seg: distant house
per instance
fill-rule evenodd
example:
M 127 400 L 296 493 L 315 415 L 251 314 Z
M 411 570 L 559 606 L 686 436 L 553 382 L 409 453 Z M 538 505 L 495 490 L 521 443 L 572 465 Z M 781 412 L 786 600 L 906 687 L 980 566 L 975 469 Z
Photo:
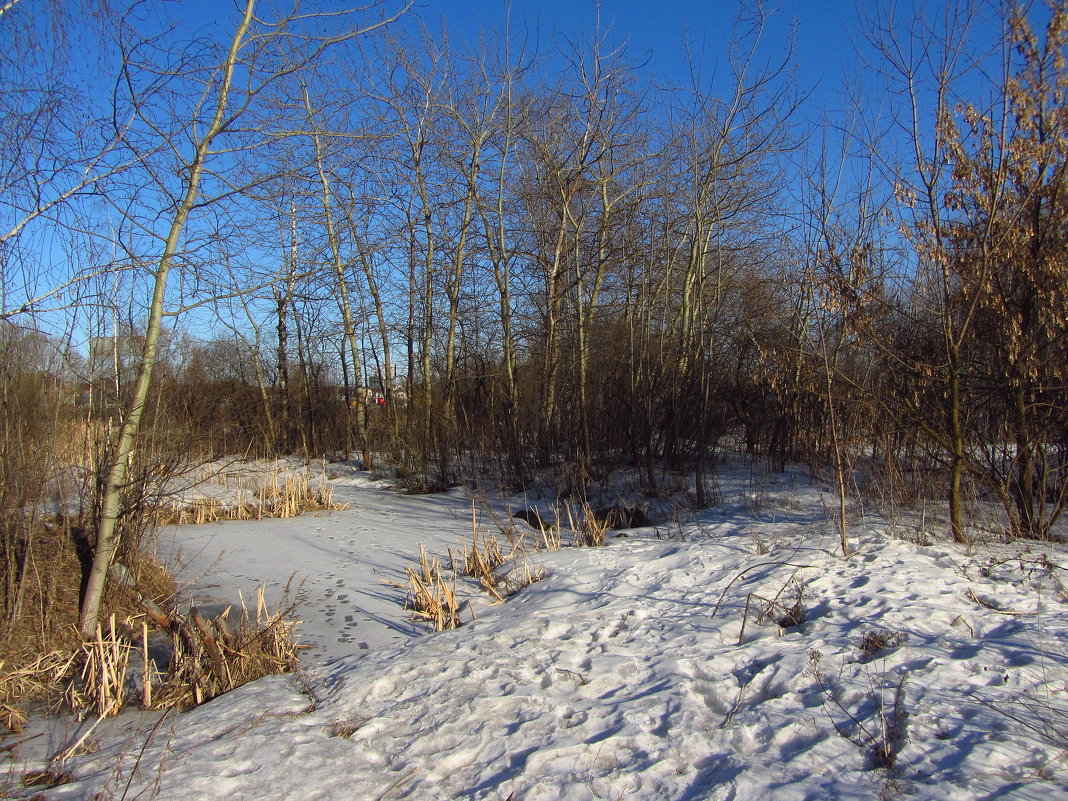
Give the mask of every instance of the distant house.
M 385 392 L 380 388 L 358 387 L 350 401 L 352 406 L 356 406 L 362 403 L 369 407 L 374 406 L 385 407 L 388 401 Z M 398 407 L 403 407 L 407 405 L 407 393 L 402 389 L 392 389 L 392 401 Z

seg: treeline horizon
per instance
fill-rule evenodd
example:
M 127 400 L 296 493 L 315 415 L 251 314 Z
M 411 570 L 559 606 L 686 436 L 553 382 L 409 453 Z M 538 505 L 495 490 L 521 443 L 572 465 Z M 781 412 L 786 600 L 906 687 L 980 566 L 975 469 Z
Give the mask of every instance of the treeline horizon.
M 1068 498 L 1068 68 L 1068 3 L 1046 4 L 950 3 L 925 25 L 883 9 L 864 21 L 866 85 L 838 111 L 813 117 L 789 55 L 761 40 L 766 19 L 758 10 L 742 15 L 715 81 L 665 90 L 601 34 L 532 54 L 505 34 L 462 43 L 425 28 L 410 36 L 389 21 L 406 9 L 384 5 L 328 22 L 290 10 L 268 25 L 250 1 L 226 40 L 151 29 L 151 15 L 101 18 L 114 66 L 103 113 L 62 65 L 67 10 L 58 4 L 38 18 L 0 16 L 0 33 L 55 29 L 0 85 L 9 157 L 0 184 L 0 257 L 4 281 L 0 357 L 5 405 L 4 478 L 67 469 L 56 445 L 68 428 L 92 439 L 94 554 L 120 547 L 130 477 L 176 461 L 175 452 L 264 454 L 354 452 L 398 465 L 416 492 L 450 487 L 474 470 L 493 470 L 514 488 L 553 468 L 576 497 L 613 467 L 631 465 L 648 493 L 658 492 L 666 470 L 694 471 L 698 505 L 706 505 L 716 460 L 736 447 L 776 468 L 796 461 L 831 470 L 843 505 L 859 473 L 867 490 L 896 504 L 931 498 L 946 502 L 953 539 L 965 542 L 969 502 L 1000 503 L 1007 534 L 1047 539 Z M 83 407 L 42 386 L 62 371 L 94 384 Z M 25 535 L 8 533 L 8 576 L 24 565 Z M 30 503 L 28 490 L 5 501 L 5 510 Z

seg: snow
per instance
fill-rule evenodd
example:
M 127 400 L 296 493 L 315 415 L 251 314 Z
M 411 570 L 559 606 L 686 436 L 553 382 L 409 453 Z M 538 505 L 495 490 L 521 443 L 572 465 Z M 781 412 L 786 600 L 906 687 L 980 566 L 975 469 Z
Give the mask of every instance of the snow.
M 455 631 L 429 634 L 401 608 L 403 571 L 421 544 L 441 558 L 470 538 L 472 499 L 460 490 L 433 496 L 406 496 L 351 470 L 332 478 L 336 498 L 350 508 L 293 519 L 175 527 L 166 534 L 185 553 L 198 602 L 219 602 L 266 581 L 276 597 L 295 571 L 309 600 L 300 610 L 308 649 L 304 673 L 256 681 L 183 715 L 124 716 L 97 729 L 95 751 L 67 763 L 73 781 L 44 792 L 49 799 L 130 798 L 203 799 L 492 799 L 496 801 L 870 799 L 903 796 L 927 799 L 1068 799 L 1068 648 L 1068 596 L 1064 591 L 1066 551 L 1058 545 L 988 543 L 969 549 L 938 538 L 930 545 L 905 513 L 892 521 L 855 509 L 849 527 L 854 554 L 843 559 L 824 513 L 834 500 L 798 472 L 770 477 L 754 492 L 751 472 L 739 468 L 718 476 L 722 505 L 636 529 L 600 548 L 568 548 L 535 556 L 549 576 L 496 606 L 469 584 L 476 619 Z M 759 615 L 762 597 L 793 605 L 800 587 L 805 621 L 786 630 Z M 482 499 L 474 506 L 483 527 L 532 499 Z M 897 754 L 893 768 L 876 768 L 875 747 L 893 728 Z M 866 632 L 897 634 L 884 650 L 868 656 L 860 647 Z

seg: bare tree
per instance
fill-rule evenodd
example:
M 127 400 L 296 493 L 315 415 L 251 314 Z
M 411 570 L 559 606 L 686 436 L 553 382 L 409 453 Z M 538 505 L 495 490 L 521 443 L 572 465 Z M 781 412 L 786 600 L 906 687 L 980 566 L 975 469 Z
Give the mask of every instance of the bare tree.
M 902 230 L 916 256 L 919 279 L 927 286 L 915 299 L 926 298 L 930 305 L 923 315 L 937 320 L 940 341 L 938 356 L 918 371 L 902 353 L 888 353 L 893 364 L 919 378 L 922 372 L 945 387 L 939 415 L 932 415 L 918 394 L 902 396 L 909 417 L 946 451 L 949 470 L 949 508 L 951 528 L 955 541 L 964 542 L 964 480 L 968 462 L 965 352 L 975 317 L 970 310 L 959 307 L 951 260 L 952 244 L 944 200 L 952 185 L 952 172 L 949 165 L 950 140 L 945 122 L 950 119 L 961 79 L 973 65 L 968 56 L 967 35 L 974 13 L 973 3 L 950 2 L 935 20 L 919 12 L 896 19 L 891 9 L 883 9 L 865 22 L 870 40 L 882 60 L 873 67 L 883 76 L 899 110 L 890 121 L 905 148 L 898 159 L 891 142 L 884 140 L 871 151 L 877 155 L 903 211 Z
M 761 50 L 767 15 L 761 9 L 739 17 L 730 49 L 730 94 L 720 101 L 701 86 L 701 76 L 695 65 L 692 69 L 692 87 L 677 92 L 673 127 L 678 133 L 672 149 L 673 187 L 681 230 L 668 258 L 678 299 L 672 309 L 673 353 L 677 363 L 674 381 L 696 404 L 696 408 L 684 412 L 680 395 L 669 396 L 668 429 L 671 443 L 680 441 L 682 421 L 696 417 L 693 433 L 697 443 L 696 460 L 698 503 L 705 504 L 704 481 L 709 441 L 724 429 L 723 412 L 713 411 L 716 362 L 728 347 L 723 316 L 729 294 L 738 284 L 742 270 L 750 271 L 763 260 L 774 229 L 765 222 L 773 217 L 781 187 L 781 173 L 772 164 L 793 147 L 790 126 L 798 102 L 789 74 L 791 54 L 773 60 L 762 57 Z
M 85 210 L 106 187 L 110 179 L 128 169 L 132 161 L 123 147 L 127 125 L 113 117 L 95 83 L 100 73 L 80 76 L 68 66 L 87 45 L 78 38 L 85 37 L 102 60 L 115 46 L 111 36 L 115 20 L 106 3 L 89 0 L 82 2 L 6 3 L 0 15 L 0 320 L 71 307 L 73 300 L 87 292 L 87 279 L 104 274 L 111 265 L 97 266 L 90 260 L 67 264 L 55 240 L 67 239 L 74 254 L 94 249 L 94 227 L 82 224 Z
M 480 86 L 478 95 L 482 100 L 478 126 L 471 125 L 472 134 L 479 138 L 489 133 L 488 151 L 492 151 L 478 175 L 468 172 L 473 191 L 477 191 L 477 208 L 483 256 L 490 267 L 497 303 L 502 370 L 504 378 L 503 401 L 497 425 L 503 430 L 503 440 L 515 478 L 519 484 L 526 484 L 527 466 L 521 435 L 517 345 L 513 319 L 514 294 L 513 273 L 523 245 L 522 238 L 513 228 L 515 191 L 511 181 L 518 170 L 516 163 L 519 138 L 527 123 L 531 103 L 521 90 L 523 80 L 534 62 L 534 56 L 521 48 L 514 52 L 506 31 L 500 57 L 494 61 L 488 53 L 480 54 L 475 59 Z M 480 175 L 483 181 L 473 184 Z

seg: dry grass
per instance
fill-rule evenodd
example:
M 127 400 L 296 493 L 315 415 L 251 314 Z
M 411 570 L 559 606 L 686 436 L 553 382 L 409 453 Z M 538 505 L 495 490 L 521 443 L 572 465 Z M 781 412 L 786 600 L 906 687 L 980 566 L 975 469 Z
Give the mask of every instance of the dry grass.
M 551 525 L 540 530 L 541 537 L 541 541 L 535 550 L 554 551 L 559 551 L 562 547 L 562 526 L 558 517 Z
M 13 621 L 9 617 L 0 628 L 0 725 L 17 730 L 24 719 L 27 704 L 36 699 L 60 703 L 69 684 L 76 679 L 81 683 L 80 672 L 90 658 L 97 661 L 94 670 L 102 669 L 98 654 L 90 656 L 77 632 L 79 588 L 83 573 L 78 551 L 83 546 L 74 541 L 85 536 L 73 523 L 49 522 L 36 532 L 28 556 L 28 578 L 24 583 L 24 612 Z M 121 553 L 122 561 L 115 566 L 121 569 L 127 584 L 110 581 L 101 618 L 109 630 L 109 617 L 115 620 L 115 640 L 124 642 L 129 639 L 126 628 L 141 615 L 140 601 L 145 597 L 166 601 L 176 593 L 173 579 L 164 567 L 143 552 L 130 548 Z M 92 709 L 93 704 L 87 701 L 81 706 Z M 99 641 L 108 642 L 107 632 Z
M 129 665 L 138 656 L 141 668 L 140 704 L 142 708 L 160 710 L 190 708 L 255 679 L 296 669 L 299 662 L 293 632 L 298 622 L 292 616 L 299 601 L 280 605 L 270 612 L 260 586 L 254 614 L 244 603 L 236 626 L 227 622 L 230 609 L 213 620 L 207 620 L 194 608 L 186 616 L 175 612 L 164 614 L 147 601 L 147 617 L 172 637 L 172 655 L 166 670 L 160 673 L 148 655 L 148 625 L 143 617 L 117 623 L 115 614 L 110 616 L 106 627 L 98 627 L 96 639 L 83 643 L 77 651 L 55 651 L 18 670 L 4 671 L 0 662 L 0 722 L 18 733 L 25 721 L 24 702 L 31 697 L 60 697 L 77 715 L 92 715 L 100 719 L 117 714 L 133 695 Z
M 26 720 L 24 706 L 27 699 L 58 694 L 57 688 L 76 670 L 78 654 L 73 651 L 53 651 L 39 656 L 36 660 L 17 669 L 8 669 L 4 662 L 0 662 L 0 723 L 18 734 Z
M 530 508 L 511 513 L 512 518 L 523 520 L 532 528 L 536 529 L 540 536 L 540 541 L 535 544 L 535 550 L 556 551 L 562 547 L 562 526 L 559 514 L 556 515 L 552 523 L 547 523 L 536 509 Z M 524 539 L 520 533 L 519 540 Z
M 0 605 L 0 659 L 8 670 L 19 670 L 34 664 L 40 655 L 55 651 L 71 652 L 77 649 L 80 641 L 74 629 L 77 619 L 83 565 L 78 553 L 85 548 L 77 541 L 86 539 L 81 528 L 56 521 L 25 521 L 17 559 L 0 558 L 0 568 L 9 584 L 17 578 L 16 588 Z
M 449 561 L 453 569 L 454 579 L 451 585 L 444 577 L 441 565 L 437 559 L 430 560 L 421 544 L 419 565 L 406 567 L 408 585 L 392 584 L 407 590 L 405 608 L 411 610 L 413 619 L 423 620 L 429 623 L 435 632 L 460 627 L 460 603 L 456 594 L 455 576 L 475 577 L 487 593 L 500 603 L 523 588 L 545 578 L 549 574 L 543 567 L 531 564 L 523 536 L 510 529 L 501 529 L 509 539 L 510 551 L 505 555 L 497 536 L 479 528 L 476 509 L 473 503 L 471 515 L 471 539 L 456 556 L 449 550 Z M 512 568 L 504 571 L 499 569 L 510 563 Z M 473 617 L 475 610 L 468 604 Z
M 577 521 L 570 504 L 566 508 L 569 525 L 573 532 L 573 544 L 577 547 L 599 547 L 605 544 L 610 524 L 609 519 L 600 519 L 590 505 L 584 502 L 579 508 L 580 516 Z
M 800 627 L 805 621 L 805 600 L 806 590 L 805 585 L 799 578 L 793 578 L 782 587 L 774 597 L 769 598 L 753 593 L 748 593 L 738 640 L 739 645 L 743 642 L 747 623 L 752 615 L 758 626 L 770 620 L 783 629 Z M 783 597 L 788 595 L 788 591 L 793 593 L 793 600 Z
M 870 677 L 864 703 L 847 705 L 843 700 L 844 694 L 828 680 L 822 669 L 822 653 L 812 650 L 806 671 L 817 683 L 824 696 L 824 706 L 836 731 L 864 753 L 868 769 L 876 770 L 881 769 L 887 771 L 887 782 L 880 797 L 886 797 L 895 786 L 895 770 L 900 752 L 907 741 L 907 716 L 905 708 L 905 686 L 908 673 L 902 673 L 897 683 L 881 689 L 877 687 Z
M 907 633 L 896 631 L 877 629 L 873 629 L 864 632 L 857 646 L 860 661 L 869 661 L 888 649 L 899 646 L 908 639 Z
M 177 592 L 169 572 L 149 556 L 152 545 L 151 531 L 154 524 L 295 516 L 309 510 L 344 508 L 333 502 L 331 486 L 301 473 L 285 479 L 276 473 L 266 478 L 242 475 L 257 491 L 241 493 L 254 499 L 229 508 L 210 498 L 189 506 L 174 502 L 160 507 L 159 493 L 144 491 L 148 505 L 132 507 L 128 514 L 151 522 L 133 534 L 118 555 L 115 569 L 122 572 L 122 581 L 110 580 L 102 614 L 104 625 L 93 642 L 83 643 L 76 633 L 80 588 L 92 551 L 91 521 L 78 519 L 30 519 L 21 513 L 6 516 L 19 525 L 18 536 L 4 534 L 8 546 L 0 552 L 0 560 L 8 577 L 17 576 L 0 596 L 0 724 L 16 731 L 23 725 L 27 703 L 36 698 L 66 699 L 76 710 L 101 716 L 112 714 L 129 701 L 130 690 L 124 678 L 129 665 L 141 663 L 141 706 L 155 708 L 192 706 L 260 676 L 293 669 L 297 664 L 296 646 L 292 643 L 292 608 L 268 612 L 261 597 L 252 612 L 243 606 L 238 622 L 172 613 L 156 621 L 171 636 L 175 657 L 162 673 L 147 658 L 147 626 L 142 606 L 149 598 L 167 607 Z M 82 456 L 93 453 L 106 432 L 83 427 L 78 434 Z M 153 473 L 150 482 L 163 480 Z
M 599 514 L 586 501 L 576 505 L 564 504 L 562 515 L 559 507 L 554 508 L 553 523 L 549 523 L 533 508 L 511 513 L 513 518 L 521 519 L 540 532 L 541 538 L 535 550 L 555 551 L 562 547 L 562 521 L 567 520 L 567 527 L 572 531 L 572 546 L 577 547 L 590 547 L 603 546 L 615 519 L 611 514 Z
M 483 578 L 492 574 L 493 570 L 505 563 L 511 556 L 505 557 L 501 549 L 500 544 L 496 537 L 486 532 L 482 532 L 482 541 L 480 546 L 478 533 L 477 529 L 472 535 L 470 546 L 464 546 L 457 557 L 453 557 L 450 550 L 454 570 L 461 575 L 479 578 Z M 520 546 L 520 540 L 512 545 L 513 554 Z
M 357 717 L 352 719 L 340 720 L 335 720 L 330 724 L 329 731 L 331 737 L 337 737 L 345 739 L 350 739 L 356 732 L 370 721 L 370 718 Z
M 524 560 L 522 566 L 514 566 L 498 584 L 498 590 L 505 598 L 517 593 L 524 588 L 547 578 L 549 574 L 547 569 L 540 565 L 531 564 L 529 560 Z
M 455 581 L 451 587 L 444 577 L 443 571 L 438 559 L 429 560 L 424 548 L 420 544 L 420 561 L 419 570 L 410 566 L 406 568 L 408 579 L 405 608 L 411 611 L 413 619 L 423 620 L 429 623 L 434 631 L 440 631 L 457 628 L 462 625 L 459 613 L 460 606 L 455 589 Z
M 183 524 L 201 524 L 226 520 L 258 520 L 266 518 L 289 518 L 298 516 L 306 512 L 323 510 L 338 511 L 347 508 L 347 504 L 338 504 L 333 501 L 333 488 L 323 480 L 313 484 L 307 473 L 301 473 L 281 480 L 277 473 L 270 475 L 263 484 L 253 494 L 253 500 L 228 503 L 219 498 L 202 498 L 190 502 L 174 499 L 167 505 L 156 509 L 156 522 L 160 525 Z
M 526 550 L 521 537 L 512 539 L 510 552 L 506 557 L 496 536 L 488 532 L 481 531 L 477 525 L 476 508 L 472 503 L 471 520 L 471 542 L 460 551 L 459 557 L 454 557 L 450 549 L 449 554 L 454 572 L 460 575 L 476 578 L 487 592 L 502 603 L 505 595 L 509 593 L 507 588 L 502 586 L 504 581 L 496 572 L 501 566 L 523 554 Z
M 299 622 L 293 616 L 302 599 L 291 601 L 288 587 L 285 598 L 273 611 L 268 609 L 262 585 L 258 590 L 254 614 L 242 600 L 240 617 L 234 625 L 229 620 L 231 607 L 213 619 L 206 618 L 194 607 L 185 616 L 173 611 L 165 620 L 157 620 L 171 636 L 173 649 L 170 662 L 158 685 L 151 688 L 146 706 L 153 709 L 189 708 L 264 676 L 293 671 L 299 666 L 299 648 L 295 641 L 294 631 Z M 144 654 L 145 677 L 150 679 L 152 668 Z
M 99 719 L 117 714 L 124 707 L 127 697 L 126 670 L 129 663 L 132 649 L 129 639 L 117 631 L 115 615 L 111 615 L 108 622 L 107 637 L 99 624 L 95 640 L 83 643 L 81 650 L 82 667 L 79 680 L 69 683 L 65 695 L 71 709 L 79 713 L 90 710 Z

